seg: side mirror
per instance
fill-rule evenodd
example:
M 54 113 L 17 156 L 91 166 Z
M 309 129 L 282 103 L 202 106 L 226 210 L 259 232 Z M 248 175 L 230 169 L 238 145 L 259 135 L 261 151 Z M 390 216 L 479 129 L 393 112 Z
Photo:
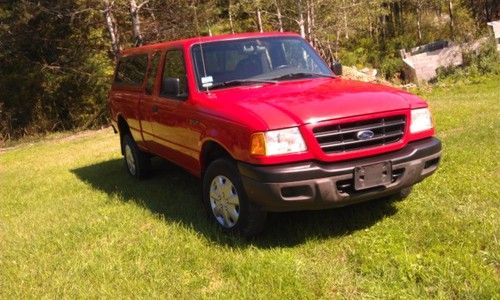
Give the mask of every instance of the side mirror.
M 178 97 L 180 94 L 180 80 L 181 79 L 177 78 L 168 77 L 163 79 L 161 93 L 162 96 L 167 96 Z
M 340 62 L 336 61 L 335 61 L 331 63 L 330 67 L 334 74 L 337 75 L 342 75 L 342 64 Z

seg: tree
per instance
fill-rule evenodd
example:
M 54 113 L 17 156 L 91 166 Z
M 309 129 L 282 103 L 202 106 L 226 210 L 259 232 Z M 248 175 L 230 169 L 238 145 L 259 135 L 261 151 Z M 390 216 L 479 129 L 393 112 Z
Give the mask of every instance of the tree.
M 119 34 L 117 26 L 116 21 L 113 14 L 114 1 L 104 0 L 104 7 L 103 12 L 105 17 L 107 29 L 108 30 L 111 42 L 111 46 L 114 58 L 115 62 L 116 61 L 120 51 L 121 51 L 121 47 L 120 43 Z
M 278 22 L 279 27 L 279 31 L 282 32 L 284 31 L 283 26 L 283 16 L 282 16 L 280 4 L 278 0 L 275 0 L 274 3 L 274 4 L 276 8 L 276 15 Z
M 300 35 L 304 38 L 306 37 L 305 30 L 305 24 L 303 12 L 303 5 L 302 0 L 297 0 L 297 10 L 298 18 L 297 22 L 300 30 Z
M 141 29 L 141 23 L 140 12 L 143 7 L 148 3 L 149 3 L 149 0 L 143 0 L 143 2 L 139 4 L 137 4 L 136 0 L 129 0 L 129 5 L 130 13 L 132 20 L 132 29 L 134 41 L 135 46 L 139 46 L 143 44 L 143 37 Z
M 381 69 L 382 73 L 389 77 L 397 73 L 400 67 L 399 49 L 412 47 L 439 39 L 451 38 L 457 41 L 471 41 L 486 28 L 485 22 L 500 17 L 500 2 L 493 0 L 278 0 L 267 1 L 238 0 L 53 0 L 1 1 L 0 11 L 0 137 L 16 137 L 26 134 L 85 127 L 106 122 L 106 96 L 115 61 L 122 49 L 155 42 L 203 35 L 255 31 L 296 31 L 311 43 L 326 60 L 340 59 L 347 65 L 368 65 Z

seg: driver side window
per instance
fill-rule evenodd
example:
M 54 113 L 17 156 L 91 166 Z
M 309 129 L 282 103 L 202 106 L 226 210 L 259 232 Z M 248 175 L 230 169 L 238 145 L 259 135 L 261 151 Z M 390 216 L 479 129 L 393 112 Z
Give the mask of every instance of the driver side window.
M 186 99 L 188 94 L 187 81 L 186 71 L 185 67 L 183 54 L 181 50 L 171 50 L 166 53 L 165 58 L 165 62 L 163 72 L 161 91 L 160 95 L 164 97 L 170 98 L 181 99 Z
M 313 72 L 320 72 L 320 68 L 318 66 L 313 60 L 311 56 L 307 50 L 299 43 L 287 42 L 289 43 L 283 43 L 283 48 L 286 59 L 288 65 L 297 66 L 298 68 Z

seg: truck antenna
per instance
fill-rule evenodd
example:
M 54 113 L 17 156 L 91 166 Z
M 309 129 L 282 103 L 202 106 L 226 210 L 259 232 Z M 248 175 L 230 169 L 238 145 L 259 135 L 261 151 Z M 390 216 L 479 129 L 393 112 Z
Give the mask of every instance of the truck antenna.
M 202 64 L 204 75 L 204 77 L 207 77 L 206 65 L 205 63 L 203 47 L 203 43 L 200 42 L 200 51 Z M 207 94 L 209 91 L 209 87 L 207 84 L 206 88 Z

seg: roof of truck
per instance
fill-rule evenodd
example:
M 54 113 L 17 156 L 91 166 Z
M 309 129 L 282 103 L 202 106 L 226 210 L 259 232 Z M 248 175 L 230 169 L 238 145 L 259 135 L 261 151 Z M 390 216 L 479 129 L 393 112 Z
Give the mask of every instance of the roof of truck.
M 196 37 L 185 39 L 169 41 L 162 42 L 144 45 L 139 47 L 129 48 L 122 51 L 120 54 L 126 56 L 131 54 L 142 53 L 157 49 L 161 49 L 167 47 L 175 46 L 182 47 L 188 47 L 194 44 L 217 41 L 242 39 L 249 38 L 263 37 L 286 36 L 301 36 L 296 33 L 288 32 L 267 32 L 263 33 L 255 32 L 249 33 L 225 34 L 222 35 Z

